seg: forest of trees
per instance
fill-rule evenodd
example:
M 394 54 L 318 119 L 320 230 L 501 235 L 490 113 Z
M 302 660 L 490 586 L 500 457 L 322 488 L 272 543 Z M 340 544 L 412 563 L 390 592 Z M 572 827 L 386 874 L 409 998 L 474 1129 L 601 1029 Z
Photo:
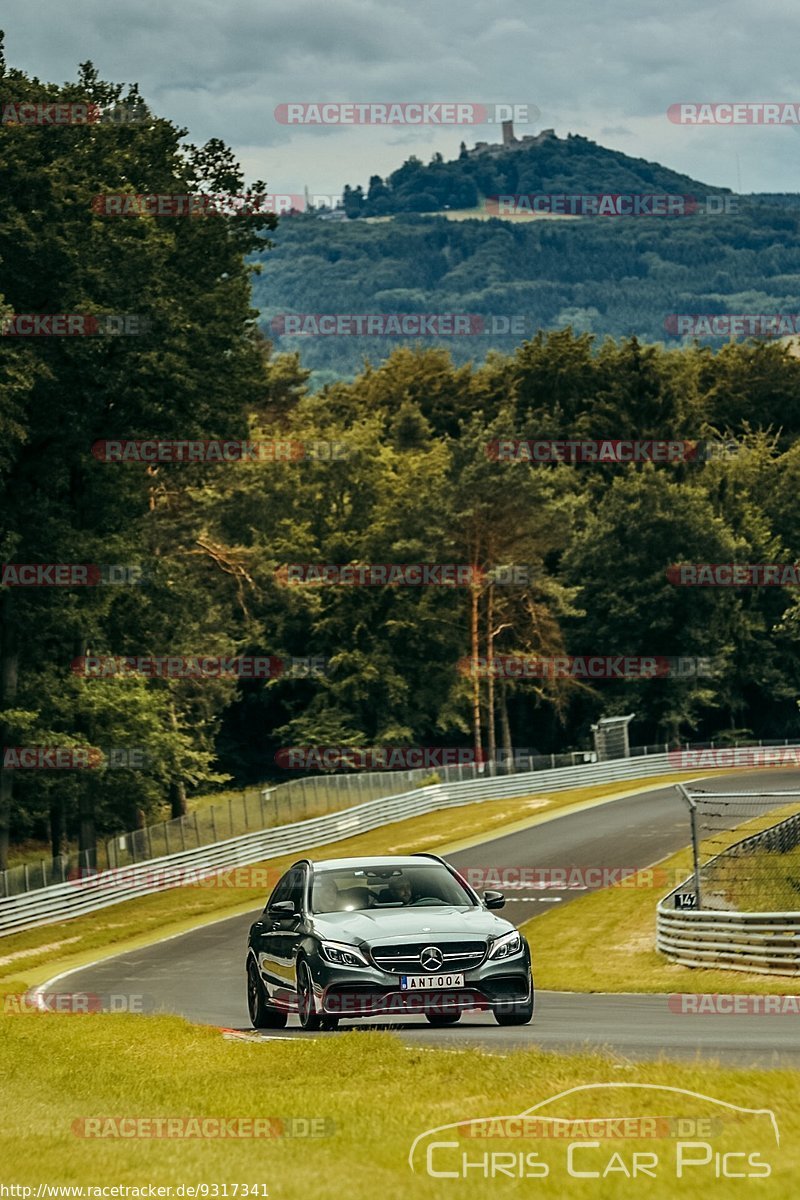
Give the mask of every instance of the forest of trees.
M 91 208 L 97 193 L 243 192 L 243 178 L 224 144 L 186 148 L 172 123 L 156 117 L 128 127 L 3 129 L 0 154 L 8 191 L 0 220 L 0 313 L 136 313 L 150 322 L 139 337 L 4 338 L 0 347 L 0 562 L 139 564 L 148 580 L 138 586 L 0 588 L 0 745 L 147 746 L 146 770 L 0 771 L 0 866 L 11 842 L 49 834 L 54 846 L 128 828 L 227 778 L 242 783 L 281 777 L 275 753 L 291 745 L 464 745 L 501 739 L 546 752 L 588 743 L 589 727 L 600 716 L 635 711 L 634 742 L 699 740 L 740 731 L 771 737 L 797 736 L 800 599 L 793 588 L 680 588 L 665 573 L 674 562 L 795 562 L 800 554 L 800 361 L 779 344 L 662 348 L 631 336 L 600 341 L 548 299 L 554 331 L 533 333 L 510 354 L 495 346 L 482 364 L 455 361 L 447 349 L 402 346 L 348 378 L 315 389 L 297 354 L 279 353 L 259 331 L 247 261 L 264 258 L 255 302 L 277 306 L 283 294 L 317 312 L 364 303 L 355 280 L 367 280 L 391 307 L 413 257 L 415 304 L 435 311 L 444 278 L 463 311 L 529 311 L 528 288 L 549 296 L 548 270 L 577 298 L 597 227 L 566 231 L 582 252 L 571 258 L 556 228 L 428 224 L 340 227 L 243 215 L 108 220 Z M 798 252 L 772 225 L 726 255 L 724 224 L 708 221 L 713 254 L 661 227 L 663 276 L 639 272 L 653 234 L 634 227 L 595 266 L 609 305 L 637 314 L 636 279 L 667 312 L 683 297 L 669 276 L 681 267 L 685 282 L 728 271 L 732 286 L 782 271 L 788 294 Z M 702 655 L 718 664 L 712 677 L 589 684 L 573 679 L 473 682 L 457 665 L 475 653 Z M 736 451 L 705 462 L 577 466 L 495 461 L 486 448 L 494 439 L 576 437 L 734 439 Z M 318 655 L 329 663 L 322 677 L 265 679 L 83 678 L 70 664 L 83 655 Z M 454 588 L 286 586 L 280 568 L 295 563 L 463 563 L 482 569 L 526 563 L 527 583 Z M 92 444 L 114 438 L 336 441 L 344 455 L 218 464 L 102 462 Z M 141 97 L 100 81 L 89 63 L 73 86 L 47 88 L 47 98 L 139 104 Z M 2 67 L 0 96 L 42 98 L 43 85 Z
M 494 334 L 426 337 L 425 346 L 448 345 L 457 362 L 482 361 L 491 348 L 510 352 L 539 329 L 560 329 L 569 324 L 577 331 L 680 345 L 671 314 L 794 314 L 795 328 L 800 328 L 800 209 L 743 202 L 740 211 L 726 215 L 696 214 L 684 217 L 595 217 L 527 222 L 502 219 L 451 221 L 444 217 L 400 216 L 382 224 L 357 221 L 334 223 L 303 216 L 282 222 L 273 251 L 259 256 L 264 270 L 255 280 L 254 299 L 262 314 L 262 328 L 269 337 L 281 329 L 273 319 L 283 314 L 456 313 L 480 315 Z M 374 363 L 389 354 L 399 340 L 391 336 L 315 336 L 279 335 L 278 349 L 298 350 L 316 385 L 344 376 L 354 378 L 366 359 Z M 516 326 L 492 318 L 521 317 Z M 724 337 L 704 341 L 719 346 Z

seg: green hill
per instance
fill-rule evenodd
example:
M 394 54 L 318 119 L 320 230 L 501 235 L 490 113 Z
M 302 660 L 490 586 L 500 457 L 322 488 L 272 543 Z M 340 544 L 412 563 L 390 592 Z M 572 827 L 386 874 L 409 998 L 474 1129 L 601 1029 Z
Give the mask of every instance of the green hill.
M 456 362 L 481 361 L 492 348 L 508 353 L 540 329 L 572 328 L 601 337 L 636 335 L 644 341 L 676 343 L 676 314 L 800 314 L 800 209 L 794 196 L 735 196 L 660 166 L 601 147 L 583 137 L 547 138 L 538 146 L 465 153 L 460 160 L 423 165 L 412 159 L 382 183 L 374 177 L 358 211 L 377 219 L 328 220 L 311 213 L 283 219 L 253 289 L 265 332 L 283 350 L 299 350 L 316 383 L 356 374 L 365 360 L 381 361 L 403 340 L 448 346 Z M 684 216 L 589 216 L 530 220 L 490 218 L 480 206 L 485 196 L 532 193 L 649 193 L 695 196 L 699 205 Z M 468 314 L 467 333 L 371 336 L 346 331 L 323 337 L 307 320 L 298 335 L 287 334 L 284 314 L 412 314 Z M 358 193 L 351 188 L 345 193 L 351 214 Z M 427 207 L 426 195 L 451 209 Z

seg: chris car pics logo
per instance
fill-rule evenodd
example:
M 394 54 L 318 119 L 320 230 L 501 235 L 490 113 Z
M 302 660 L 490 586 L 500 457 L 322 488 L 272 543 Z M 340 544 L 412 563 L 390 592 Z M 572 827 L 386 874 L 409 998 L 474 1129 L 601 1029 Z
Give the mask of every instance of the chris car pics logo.
M 645 1083 L 593 1083 L 576 1086 L 540 1101 L 523 1112 L 467 1118 L 424 1131 L 413 1140 L 408 1157 L 409 1170 L 418 1175 L 469 1183 L 482 1179 L 496 1180 L 499 1191 L 506 1182 L 510 1190 L 522 1179 L 577 1179 L 597 1183 L 599 1196 L 608 1182 L 638 1179 L 691 1180 L 700 1187 L 718 1179 L 762 1179 L 772 1175 L 781 1138 L 773 1109 L 750 1109 L 683 1088 Z

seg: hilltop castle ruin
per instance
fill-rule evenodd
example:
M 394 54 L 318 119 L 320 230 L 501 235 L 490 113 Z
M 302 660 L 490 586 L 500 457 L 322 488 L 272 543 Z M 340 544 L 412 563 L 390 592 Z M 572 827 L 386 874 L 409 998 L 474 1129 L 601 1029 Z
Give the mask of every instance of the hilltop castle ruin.
M 471 157 L 484 154 L 491 156 L 498 156 L 508 150 L 525 149 L 540 145 L 547 141 L 558 140 L 554 129 L 546 129 L 535 135 L 525 135 L 520 139 L 514 136 L 513 121 L 502 121 L 502 143 L 491 143 L 484 141 L 477 142 L 472 150 L 467 150 L 467 155 Z

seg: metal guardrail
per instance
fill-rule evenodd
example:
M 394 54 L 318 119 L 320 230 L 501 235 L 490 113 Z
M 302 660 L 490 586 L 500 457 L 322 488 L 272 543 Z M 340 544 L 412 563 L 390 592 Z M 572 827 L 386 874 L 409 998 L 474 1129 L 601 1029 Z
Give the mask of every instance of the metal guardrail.
M 652 755 L 515 775 L 431 785 L 398 795 L 371 800 L 335 813 L 239 836 L 208 846 L 182 851 L 153 860 L 81 878 L 0 900 L 0 936 L 24 929 L 66 920 L 137 897 L 179 887 L 191 876 L 210 875 L 235 867 L 255 864 L 286 853 L 307 851 L 416 815 L 484 800 L 488 801 L 617 781 L 634 780 L 676 771 L 667 754 Z
M 789 976 L 800 975 L 800 910 L 781 912 L 744 912 L 716 909 L 677 909 L 668 907 L 675 895 L 693 889 L 695 876 L 691 875 L 658 903 L 656 918 L 656 948 L 674 962 L 687 967 L 700 967 Z M 793 815 L 757 834 L 744 838 L 704 864 L 706 868 L 723 859 L 758 849 L 777 850 L 797 844 L 799 816 Z
M 505 763 L 488 762 L 480 765 L 465 763 L 450 766 L 319 774 L 294 778 L 265 787 L 253 787 L 222 797 L 180 817 L 157 822 L 132 831 L 122 831 L 100 838 L 95 848 L 18 864 L 0 872 L 0 900 L 68 881 L 94 871 L 116 869 L 159 859 L 179 851 L 207 846 L 248 833 L 341 811 L 372 799 L 396 795 L 430 782 L 459 782 L 512 772 Z M 516 769 L 525 772 L 569 766 L 597 758 L 593 751 L 573 751 L 557 755 L 525 756 L 526 762 L 515 762 Z M 649 747 L 632 752 L 648 754 Z

